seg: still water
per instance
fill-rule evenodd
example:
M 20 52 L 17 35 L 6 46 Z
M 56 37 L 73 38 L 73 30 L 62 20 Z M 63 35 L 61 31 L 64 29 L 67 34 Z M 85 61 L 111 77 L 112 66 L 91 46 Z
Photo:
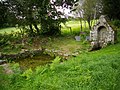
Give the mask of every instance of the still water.
M 42 55 L 32 57 L 31 59 L 31 57 L 24 59 L 20 59 L 15 62 L 19 63 L 21 69 L 24 70 L 29 68 L 33 69 L 38 66 L 47 65 L 45 64 L 50 64 L 54 58 L 48 55 L 46 55 L 42 54 Z

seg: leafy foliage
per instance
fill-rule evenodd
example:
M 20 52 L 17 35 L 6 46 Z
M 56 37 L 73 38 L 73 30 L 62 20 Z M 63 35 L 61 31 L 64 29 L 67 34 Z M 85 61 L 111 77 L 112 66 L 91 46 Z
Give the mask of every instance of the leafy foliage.
M 31 68 L 27 70 L 20 76 L 27 78 L 25 79 L 30 79 L 31 76 L 33 72 Z
M 120 19 L 120 0 L 102 0 L 103 9 L 103 13 L 109 16 L 110 19 Z
M 41 35 L 39 34 L 54 35 L 61 34 L 60 28 L 61 18 L 62 13 L 57 11 L 56 7 L 57 3 L 55 2 L 51 2 L 48 0 L 30 0 L 26 1 L 22 0 L 10 0 L 5 2 L 7 3 L 5 4 L 8 9 L 8 11 L 10 13 L 6 13 L 10 15 L 9 21 L 10 20 L 12 25 L 13 24 L 14 24 L 21 28 L 23 28 L 30 36 Z M 15 22 L 12 22 L 13 21 Z
M 7 16 L 7 7 L 4 5 L 5 4 L 0 1 L 0 28 L 3 28 L 8 26 L 7 23 L 8 25 Z
M 118 28 L 120 28 L 120 20 L 115 20 L 111 22 L 114 24 L 112 25 L 114 25 Z
M 53 70 L 55 69 L 55 65 L 56 67 L 60 62 L 61 58 L 57 56 L 52 62 L 51 66 L 50 64 L 50 69 Z
M 10 43 L 8 42 L 13 39 L 13 35 L 11 34 L 12 35 L 8 35 L 5 33 L 4 35 L 0 34 L 0 47 L 5 46 Z

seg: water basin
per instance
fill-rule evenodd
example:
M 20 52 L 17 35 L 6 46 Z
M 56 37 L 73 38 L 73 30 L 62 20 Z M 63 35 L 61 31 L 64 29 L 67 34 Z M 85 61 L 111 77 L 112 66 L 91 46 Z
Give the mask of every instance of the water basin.
M 54 58 L 48 55 L 46 55 L 42 54 L 42 55 L 31 57 L 23 59 L 16 60 L 15 62 L 19 63 L 21 69 L 23 70 L 31 68 L 33 69 L 38 66 L 42 66 L 48 64 L 50 64 Z

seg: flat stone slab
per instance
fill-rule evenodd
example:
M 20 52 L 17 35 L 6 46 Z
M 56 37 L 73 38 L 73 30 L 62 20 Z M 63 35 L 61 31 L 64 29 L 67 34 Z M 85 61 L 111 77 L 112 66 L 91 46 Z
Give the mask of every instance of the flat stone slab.
M 75 36 L 75 40 L 78 41 L 82 40 L 81 39 L 80 36 Z

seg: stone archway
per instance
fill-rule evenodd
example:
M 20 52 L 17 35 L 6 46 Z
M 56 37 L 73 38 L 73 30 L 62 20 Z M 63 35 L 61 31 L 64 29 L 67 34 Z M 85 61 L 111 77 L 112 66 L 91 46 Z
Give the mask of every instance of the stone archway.
M 98 41 L 99 47 L 102 47 L 107 40 L 107 32 L 108 34 L 106 27 L 102 26 L 101 25 L 98 29 L 98 36 L 97 34 L 98 38 Z

